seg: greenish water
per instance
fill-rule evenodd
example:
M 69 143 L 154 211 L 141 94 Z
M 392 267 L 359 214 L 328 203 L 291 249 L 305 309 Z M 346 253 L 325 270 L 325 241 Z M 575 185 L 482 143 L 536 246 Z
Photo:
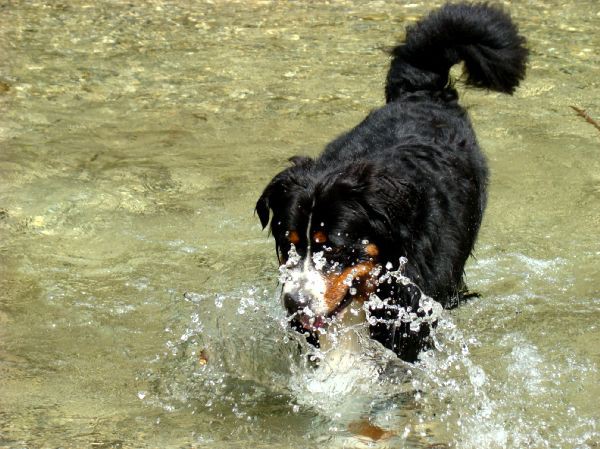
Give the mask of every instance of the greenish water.
M 74 1 L 64 2 L 0 1 L 0 447 L 13 448 L 250 448 L 375 447 L 446 448 L 598 448 L 600 408 L 600 133 L 568 107 L 574 104 L 600 120 L 600 4 L 595 0 L 505 2 L 528 39 L 532 53 L 528 78 L 513 97 L 459 88 L 490 162 L 492 177 L 489 206 L 476 252 L 467 269 L 468 284 L 483 297 L 445 315 L 438 337 L 440 349 L 411 370 L 391 359 L 385 378 L 373 378 L 367 370 L 342 374 L 340 379 L 322 379 L 298 357 L 295 337 L 284 329 L 276 296 L 277 269 L 273 246 L 253 215 L 253 205 L 265 184 L 296 153 L 316 154 L 331 139 L 383 103 L 383 81 L 388 62 L 383 50 L 402 36 L 403 27 L 433 7 L 430 2 L 170 2 Z M 348 423 L 366 418 L 394 435 L 377 443 L 357 439 Z

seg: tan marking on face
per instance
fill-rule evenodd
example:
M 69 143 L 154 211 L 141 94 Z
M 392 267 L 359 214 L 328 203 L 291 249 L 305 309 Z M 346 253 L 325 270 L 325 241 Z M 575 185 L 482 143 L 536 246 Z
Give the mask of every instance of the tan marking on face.
M 355 287 L 359 291 L 354 295 L 353 300 L 363 301 L 367 300 L 369 296 L 374 290 L 376 283 L 371 279 L 373 270 L 376 265 L 371 262 L 363 262 L 347 268 L 340 274 L 326 277 L 326 290 L 324 296 L 324 301 L 327 307 L 327 313 L 333 312 L 343 300 L 348 293 L 349 288 L 347 280 L 349 277 L 354 281 L 358 281 Z
M 300 240 L 299 236 L 297 231 L 291 230 L 293 231 L 289 231 L 288 235 L 288 239 L 292 244 L 297 245 L 299 244 Z
M 377 257 L 379 253 L 379 249 L 375 244 L 371 243 L 370 243 L 365 246 L 365 250 L 366 254 L 372 257 Z
M 315 231 L 313 235 L 313 240 L 315 243 L 322 244 L 326 242 L 327 241 L 327 237 L 325 233 L 321 231 Z

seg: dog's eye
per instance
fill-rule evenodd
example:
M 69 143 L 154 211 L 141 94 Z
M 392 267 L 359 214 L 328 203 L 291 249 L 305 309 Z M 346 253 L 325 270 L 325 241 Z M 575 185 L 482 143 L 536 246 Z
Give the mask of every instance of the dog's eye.
M 342 248 L 340 247 L 336 247 L 323 245 L 323 251 L 328 255 L 334 255 L 339 254 L 342 252 Z
M 324 254 L 330 268 L 335 270 L 335 269 L 343 267 L 351 263 L 351 254 L 348 254 L 344 247 L 334 247 L 330 246 L 323 248 Z

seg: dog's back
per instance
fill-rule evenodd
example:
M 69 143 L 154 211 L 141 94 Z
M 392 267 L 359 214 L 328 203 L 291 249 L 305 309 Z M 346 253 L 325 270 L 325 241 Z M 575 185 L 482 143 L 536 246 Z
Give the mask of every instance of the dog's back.
M 507 14 L 500 9 L 486 4 L 448 4 L 408 29 L 405 42 L 392 50 L 392 60 L 385 90 L 387 105 L 373 112 L 359 125 L 330 143 L 317 162 L 325 171 L 332 166 L 360 161 L 382 166 L 396 179 L 412 186 L 410 218 L 404 215 L 396 228 L 398 242 L 407 242 L 401 234 L 410 235 L 411 244 L 392 250 L 403 254 L 409 259 L 408 274 L 429 295 L 448 307 L 463 288 L 462 281 L 463 267 L 473 248 L 486 203 L 487 167 L 485 158 L 481 152 L 466 112 L 458 103 L 458 94 L 449 81 L 450 67 L 464 60 L 468 85 L 511 94 L 524 77 L 527 54 L 523 39 Z

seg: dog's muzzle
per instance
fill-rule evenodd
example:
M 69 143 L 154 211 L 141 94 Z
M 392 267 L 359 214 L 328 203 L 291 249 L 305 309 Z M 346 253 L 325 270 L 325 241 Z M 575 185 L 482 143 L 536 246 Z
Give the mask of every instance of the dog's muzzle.
M 311 298 L 301 290 L 300 291 L 296 291 L 284 293 L 282 298 L 284 306 L 290 315 L 294 314 L 307 308 L 311 303 Z
M 291 269 L 287 269 L 286 276 L 283 280 L 282 297 L 283 304 L 289 315 L 297 314 L 316 315 L 323 315 L 327 313 L 327 306 L 324 300 L 327 288 L 327 284 L 323 274 L 307 264 Z

